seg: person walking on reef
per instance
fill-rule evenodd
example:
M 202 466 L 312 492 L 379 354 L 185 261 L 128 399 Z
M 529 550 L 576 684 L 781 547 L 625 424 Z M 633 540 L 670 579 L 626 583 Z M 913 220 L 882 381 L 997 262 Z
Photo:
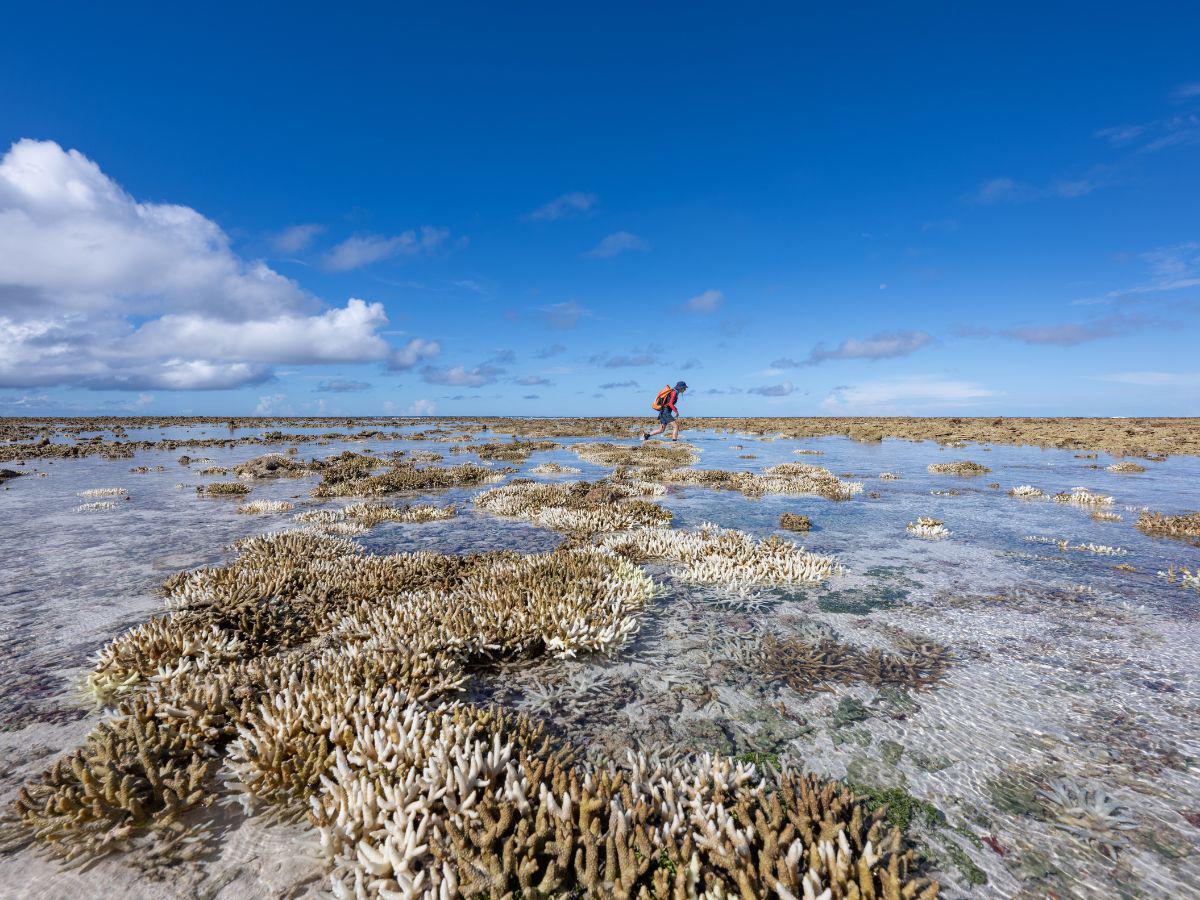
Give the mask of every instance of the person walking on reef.
M 686 382 L 680 381 L 673 388 L 668 385 L 658 394 L 651 408 L 658 411 L 658 426 L 653 430 L 643 434 L 643 441 L 647 440 L 654 435 L 662 434 L 669 424 L 671 428 L 671 441 L 677 441 L 679 428 L 679 414 L 676 403 L 682 393 L 686 392 L 688 386 Z

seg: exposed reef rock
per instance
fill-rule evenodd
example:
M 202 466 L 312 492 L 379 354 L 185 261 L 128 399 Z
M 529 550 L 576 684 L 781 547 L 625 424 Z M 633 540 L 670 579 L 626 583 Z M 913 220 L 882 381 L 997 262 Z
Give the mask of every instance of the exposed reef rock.
M 242 496 L 250 493 L 251 487 L 241 482 L 215 482 L 205 485 L 200 485 L 196 487 L 197 494 L 212 496 Z

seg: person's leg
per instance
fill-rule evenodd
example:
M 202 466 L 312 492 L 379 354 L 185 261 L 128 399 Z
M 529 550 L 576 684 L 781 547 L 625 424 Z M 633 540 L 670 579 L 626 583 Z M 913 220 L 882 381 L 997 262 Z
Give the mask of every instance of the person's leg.
M 662 433 L 665 429 L 665 425 L 661 423 L 654 429 L 644 433 L 643 440 L 647 440 L 651 437 Z
M 671 438 L 674 442 L 678 440 L 679 423 L 677 416 L 671 423 Z

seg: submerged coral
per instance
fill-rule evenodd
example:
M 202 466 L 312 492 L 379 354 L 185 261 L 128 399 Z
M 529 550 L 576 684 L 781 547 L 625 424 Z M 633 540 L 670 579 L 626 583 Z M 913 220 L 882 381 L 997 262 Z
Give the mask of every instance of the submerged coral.
M 1127 841 L 1125 832 L 1137 827 L 1125 807 L 1111 796 L 1103 786 L 1064 778 L 1053 778 L 1040 794 L 1039 798 L 1054 824 L 1088 842 L 1107 855 L 1114 856 Z
M 104 488 L 94 488 L 78 492 L 77 496 L 87 498 L 110 497 L 121 497 L 127 494 L 126 488 L 121 487 L 108 487 Z
M 930 688 L 942 679 L 950 669 L 953 659 L 949 649 L 939 644 L 906 636 L 897 638 L 897 652 L 891 653 L 879 649 L 861 650 L 855 646 L 827 638 L 811 641 L 802 636 L 790 636 L 782 639 L 768 636 L 763 642 L 761 660 L 755 669 L 768 677 L 780 680 L 794 690 L 803 693 L 828 685 L 861 682 L 877 687 L 893 685 L 919 689 Z
M 118 504 L 112 501 L 95 501 L 97 502 L 86 503 L 75 507 L 75 512 L 88 512 L 108 510 L 117 508 Z
M 936 463 L 927 465 L 928 471 L 937 474 L 949 474 L 967 477 L 977 476 L 991 472 L 990 468 L 971 461 L 957 461 L 950 463 Z
M 581 470 L 577 468 L 569 466 L 565 466 L 552 462 L 547 462 L 534 467 L 529 470 L 530 474 L 539 475 L 564 475 L 579 474 Z
M 1187 514 L 1169 515 L 1147 510 L 1140 514 L 1135 524 L 1138 529 L 1148 535 L 1186 540 L 1196 543 L 1200 540 L 1200 511 Z

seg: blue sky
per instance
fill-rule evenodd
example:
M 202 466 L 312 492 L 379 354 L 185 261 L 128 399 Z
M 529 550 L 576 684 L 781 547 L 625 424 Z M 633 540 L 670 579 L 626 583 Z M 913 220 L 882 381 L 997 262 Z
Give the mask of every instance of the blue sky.
M 866 4 L 847 10 L 791 4 L 623 4 L 221 5 L 164 14 L 162 6 L 67 4 L 9 9 L 0 49 L 0 415 L 123 412 L 219 414 L 645 414 L 656 390 L 683 377 L 693 386 L 680 411 L 698 415 L 917 414 L 1198 414 L 1200 293 L 1200 11 L 1178 4 Z

